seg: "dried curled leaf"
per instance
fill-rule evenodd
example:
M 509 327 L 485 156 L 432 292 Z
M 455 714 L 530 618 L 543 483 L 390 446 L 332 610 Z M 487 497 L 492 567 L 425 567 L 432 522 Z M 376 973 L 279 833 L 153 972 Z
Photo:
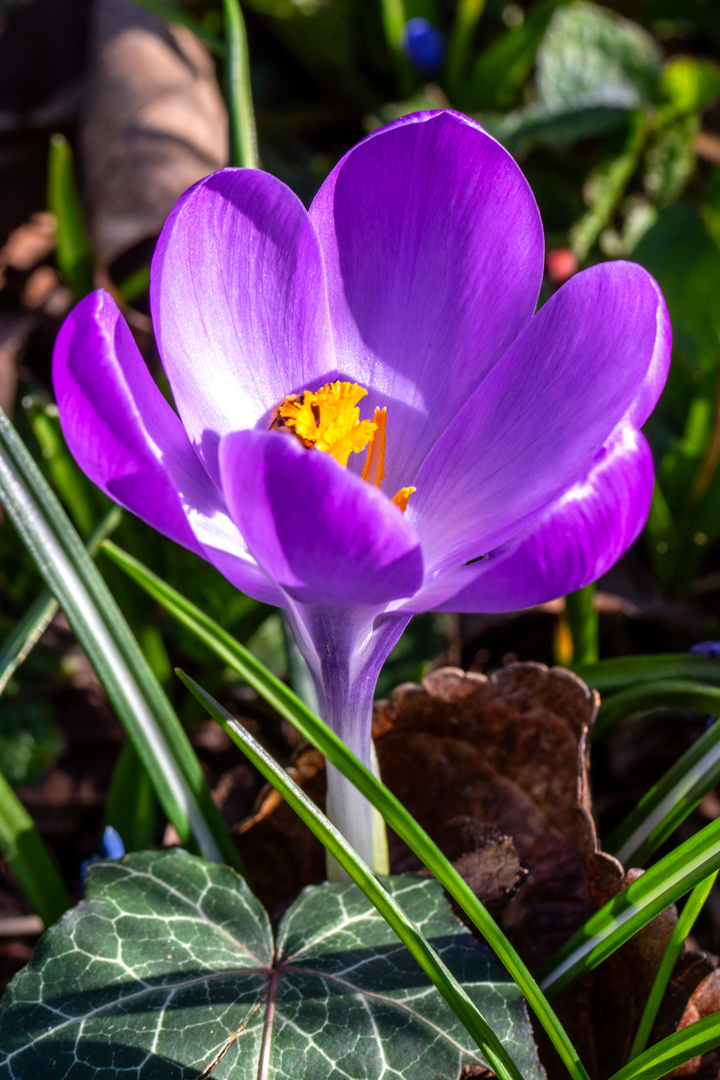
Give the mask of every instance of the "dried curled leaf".
M 124 252 L 144 240 L 155 238 L 178 197 L 193 183 L 227 163 L 227 116 L 208 51 L 185 27 L 169 24 L 123 0 L 98 0 L 90 50 L 93 57 L 84 132 L 86 192 L 89 205 L 94 248 L 101 268 L 106 268 Z

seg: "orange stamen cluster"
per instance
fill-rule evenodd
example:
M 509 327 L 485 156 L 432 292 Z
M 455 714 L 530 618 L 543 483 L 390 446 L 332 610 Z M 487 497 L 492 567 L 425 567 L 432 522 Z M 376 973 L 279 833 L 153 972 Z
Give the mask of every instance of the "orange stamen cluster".
M 373 420 L 360 420 L 358 402 L 367 394 L 367 390 L 358 384 L 336 381 L 313 391 L 304 391 L 302 395 L 291 395 L 280 404 L 271 427 L 288 430 L 307 446 L 330 454 L 345 468 L 351 453 L 361 453 L 367 446 L 367 455 L 361 479 L 380 488 L 384 473 L 387 413 L 386 408 L 376 408 Z M 392 500 L 404 513 L 414 487 L 401 488 Z

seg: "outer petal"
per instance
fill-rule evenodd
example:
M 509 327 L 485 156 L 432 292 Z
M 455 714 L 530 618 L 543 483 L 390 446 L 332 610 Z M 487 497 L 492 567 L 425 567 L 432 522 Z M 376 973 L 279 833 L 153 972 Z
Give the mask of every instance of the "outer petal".
M 311 207 L 310 217 L 320 237 L 326 269 L 338 370 L 371 389 L 368 405 L 388 405 L 388 491 L 410 483 L 419 462 L 456 411 L 534 313 L 542 276 L 543 238 L 538 210 L 530 188 L 510 155 L 475 123 L 455 112 L 419 113 L 379 130 L 348 153 L 324 183 Z
M 324 276 L 318 242 L 301 202 L 280 180 L 260 170 L 226 169 L 199 182 L 180 199 L 163 230 L 153 258 L 151 296 L 154 323 L 162 360 L 184 425 L 206 468 L 217 478 L 217 448 L 220 437 L 226 432 L 254 426 L 279 400 L 334 368 Z
M 82 469 L 105 493 L 170 538 L 214 563 L 238 587 L 268 602 L 280 602 L 277 590 L 251 559 L 240 535 L 228 516 L 219 493 L 201 465 L 186 436 L 181 423 L 156 386 L 114 301 L 100 290 L 85 298 L 68 316 L 57 339 L 53 359 L 53 377 L 62 428 L 69 447 Z
M 227 505 L 260 565 L 294 599 L 307 604 L 347 607 L 378 605 L 414 593 L 422 581 L 422 558 L 416 533 L 399 510 L 376 489 L 342 468 L 332 457 L 319 451 L 307 451 L 293 436 L 261 431 L 240 431 L 224 437 L 220 449 L 220 468 Z
M 612 442 L 599 456 L 586 479 L 576 485 L 549 507 L 521 538 L 493 552 L 483 561 L 460 569 L 438 581 L 436 588 L 418 596 L 405 610 L 425 610 L 429 607 L 440 610 L 493 612 L 515 610 L 545 602 L 589 584 L 607 572 L 636 539 L 646 520 L 652 496 L 654 476 L 651 452 L 643 435 L 627 427 L 617 433 Z M 459 585 L 461 590 L 449 596 Z
M 620 262 L 598 265 L 571 279 L 537 314 L 456 417 L 421 467 L 408 512 L 419 530 L 429 575 L 456 567 L 489 552 L 513 538 L 542 511 L 588 473 L 596 455 L 620 425 L 641 422 L 663 386 L 670 356 L 670 329 L 664 302 L 655 281 L 640 266 Z

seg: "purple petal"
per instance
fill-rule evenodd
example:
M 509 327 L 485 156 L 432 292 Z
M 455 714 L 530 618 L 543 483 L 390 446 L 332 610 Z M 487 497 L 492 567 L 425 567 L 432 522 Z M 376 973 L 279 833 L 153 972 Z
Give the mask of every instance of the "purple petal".
M 422 581 L 422 559 L 416 533 L 399 509 L 377 490 L 340 466 L 328 453 L 306 449 L 291 435 L 251 430 L 225 435 L 220 448 L 220 469 L 227 506 L 259 564 L 291 597 L 303 603 L 341 607 L 383 604 L 395 598 L 412 595 Z
M 511 156 L 471 120 L 451 112 L 416 114 L 379 130 L 348 153 L 321 187 L 309 213 L 320 238 L 325 263 L 338 370 L 372 390 L 367 406 L 388 405 L 388 491 L 408 484 L 431 444 L 534 313 L 542 275 L 543 241 L 540 218 L 531 190 Z
M 324 276 L 317 239 L 300 200 L 278 179 L 259 170 L 226 169 L 199 182 L 180 199 L 164 228 L 153 259 L 151 297 L 155 329 L 162 359 L 183 423 L 207 470 L 217 479 L 217 446 L 223 433 L 253 426 L 280 400 L 334 368 Z
M 576 485 L 549 507 L 521 538 L 493 552 L 482 562 L 462 568 L 439 580 L 435 589 L 420 595 L 402 610 L 425 610 L 429 607 L 447 611 L 490 612 L 516 610 L 548 601 L 589 584 L 605 574 L 637 538 L 647 518 L 652 497 L 654 474 L 651 452 L 642 434 L 626 427 L 619 431 L 597 459 L 586 479 Z
M 212 562 L 238 587 L 267 602 L 279 602 L 279 593 L 249 556 L 243 540 L 228 515 L 219 493 L 201 465 L 178 418 L 158 390 L 114 301 L 101 290 L 83 299 L 69 315 L 59 333 L 53 357 L 53 379 L 63 433 L 79 466 L 107 495 L 170 538 Z
M 662 389 L 669 364 L 670 332 L 666 309 L 657 285 L 645 270 L 631 263 L 615 262 L 596 266 L 573 278 L 540 310 L 460 412 L 428 456 L 414 482 L 418 489 L 407 510 L 421 537 L 426 566 L 431 576 L 484 555 L 513 538 L 554 500 L 589 473 L 594 458 L 620 425 L 640 424 Z

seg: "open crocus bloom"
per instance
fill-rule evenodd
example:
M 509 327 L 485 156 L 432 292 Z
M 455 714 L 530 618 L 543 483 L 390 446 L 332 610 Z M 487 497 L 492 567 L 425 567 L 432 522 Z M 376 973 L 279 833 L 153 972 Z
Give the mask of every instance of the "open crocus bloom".
M 654 468 L 640 429 L 662 390 L 669 362 L 670 330 L 662 293 L 642 267 L 621 261 L 601 264 L 573 277 L 534 315 L 543 271 L 543 231 L 532 192 L 511 156 L 471 120 L 451 112 L 414 114 L 375 132 L 347 154 L 324 183 L 308 212 L 283 183 L 263 171 L 226 169 L 199 182 L 182 197 L 165 225 L 153 260 L 151 294 L 154 328 L 177 414 L 158 391 L 113 300 L 102 291 L 90 295 L 68 315 L 53 356 L 55 386 L 64 434 L 81 467 L 107 494 L 172 539 L 199 553 L 245 593 L 284 608 L 316 682 L 323 717 L 365 763 L 369 763 L 372 698 L 380 667 L 413 613 L 429 610 L 498 611 L 531 606 L 581 587 L 605 572 L 637 537 L 649 508 Z M 370 808 L 330 769 L 330 798 L 334 819 L 362 854 L 373 859 Z

